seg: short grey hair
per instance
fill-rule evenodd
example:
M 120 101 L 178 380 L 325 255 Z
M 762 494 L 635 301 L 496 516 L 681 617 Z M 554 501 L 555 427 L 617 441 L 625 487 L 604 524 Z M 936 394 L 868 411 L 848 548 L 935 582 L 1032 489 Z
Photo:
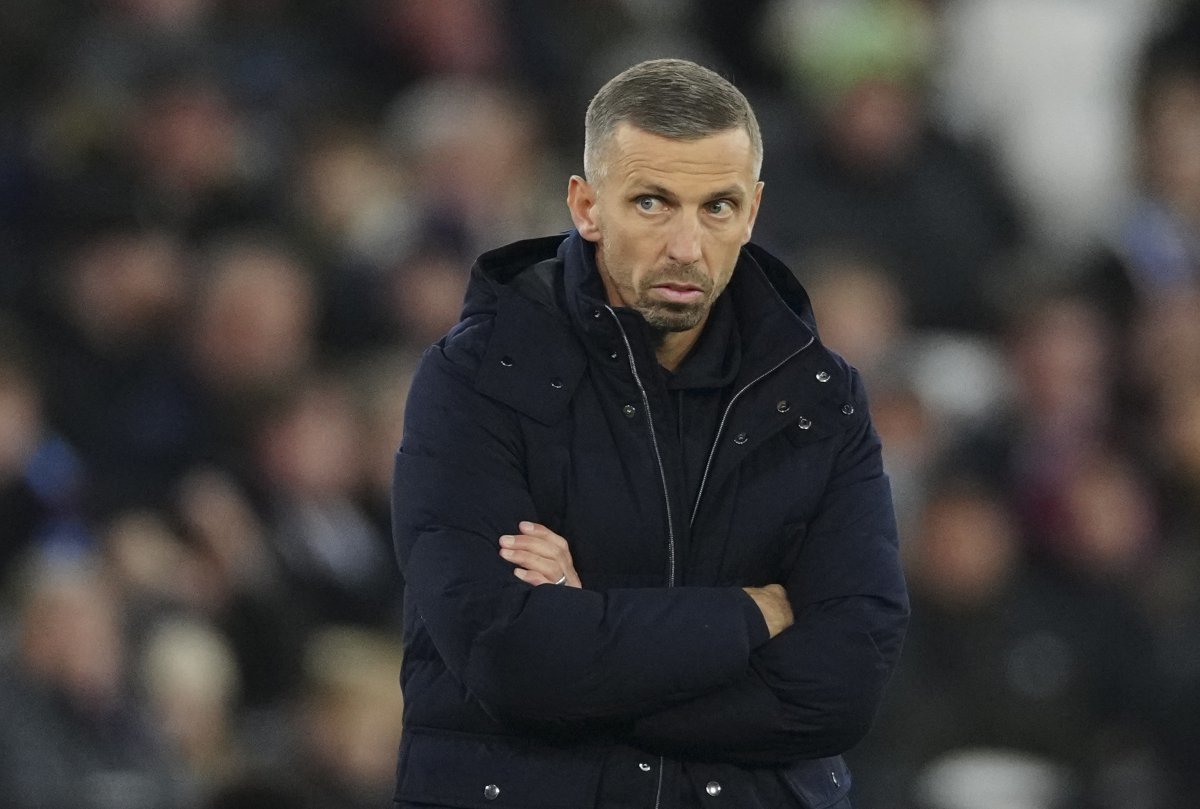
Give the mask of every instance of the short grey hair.
M 749 136 L 754 157 L 754 171 L 756 178 L 761 167 L 763 150 L 761 134 L 756 117 L 747 99 L 734 85 L 714 71 L 690 61 L 678 59 L 657 59 L 642 62 L 625 70 L 607 82 L 595 95 L 588 106 L 585 121 L 584 172 L 590 182 L 603 180 L 605 150 L 619 124 L 627 123 L 652 134 L 680 140 L 695 140 L 735 128 L 743 128 Z

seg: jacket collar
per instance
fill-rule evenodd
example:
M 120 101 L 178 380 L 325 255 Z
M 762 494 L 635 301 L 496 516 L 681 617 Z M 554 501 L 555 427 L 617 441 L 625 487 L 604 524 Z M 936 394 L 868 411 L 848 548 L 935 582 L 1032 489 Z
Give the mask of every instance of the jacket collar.
M 706 324 L 696 343 L 675 372 L 663 371 L 668 389 L 711 389 L 727 387 L 735 381 L 741 360 L 741 342 L 730 296 L 722 294 L 715 302 Z
M 612 343 L 614 324 L 607 312 L 605 291 L 594 262 L 594 246 L 573 230 L 564 234 L 517 242 L 482 255 L 473 268 L 464 304 L 463 317 L 496 310 L 497 296 L 513 291 L 566 318 L 587 343 L 596 342 L 604 351 Z M 749 243 L 742 249 L 737 265 L 723 298 L 728 298 L 741 351 L 738 373 L 739 378 L 755 377 L 813 341 L 817 334 L 807 293 L 785 265 L 758 246 Z M 632 309 L 617 309 L 627 333 L 649 351 L 652 336 L 643 318 Z
M 726 293 L 731 295 L 744 354 L 741 378 L 753 378 L 775 366 L 818 339 L 809 297 L 790 269 L 761 248 L 749 243 L 743 249 Z
M 719 303 L 731 313 L 735 330 L 730 336 L 737 341 L 739 355 L 724 364 L 731 369 L 740 369 L 740 376 L 760 374 L 811 342 L 816 334 L 808 295 L 789 269 L 763 249 L 748 244 L 742 251 L 729 284 Z M 567 300 L 573 320 L 584 330 L 604 328 L 606 318 L 597 318 L 596 313 L 603 310 L 606 296 L 595 262 L 593 245 L 573 230 L 562 242 L 559 249 Z M 640 315 L 632 310 L 624 310 L 639 326 L 640 339 L 650 343 L 650 332 Z M 713 326 L 719 331 L 723 324 L 711 318 L 702 341 Z

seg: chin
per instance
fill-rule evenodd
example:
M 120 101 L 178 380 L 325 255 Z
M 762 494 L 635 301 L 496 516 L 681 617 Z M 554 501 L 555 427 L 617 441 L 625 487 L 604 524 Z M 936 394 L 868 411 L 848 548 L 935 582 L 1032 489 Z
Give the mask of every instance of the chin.
M 702 309 L 672 310 L 667 310 L 662 307 L 656 307 L 651 310 L 644 310 L 642 313 L 648 324 L 654 329 L 661 332 L 683 332 L 694 328 L 702 322 L 706 311 Z

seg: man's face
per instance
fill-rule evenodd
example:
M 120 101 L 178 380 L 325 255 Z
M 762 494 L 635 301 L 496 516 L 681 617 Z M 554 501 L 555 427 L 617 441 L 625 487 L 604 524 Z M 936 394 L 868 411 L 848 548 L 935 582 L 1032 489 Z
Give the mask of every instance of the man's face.
M 651 134 L 628 124 L 620 124 L 604 151 L 604 174 L 595 185 L 573 176 L 567 200 L 580 235 L 596 244 L 597 263 L 611 304 L 637 309 L 652 327 L 663 332 L 686 332 L 702 328 L 712 305 L 730 280 L 741 246 L 749 240 L 761 197 L 762 184 L 756 180 L 755 159 L 749 134 L 738 127 L 695 140 L 678 140 Z

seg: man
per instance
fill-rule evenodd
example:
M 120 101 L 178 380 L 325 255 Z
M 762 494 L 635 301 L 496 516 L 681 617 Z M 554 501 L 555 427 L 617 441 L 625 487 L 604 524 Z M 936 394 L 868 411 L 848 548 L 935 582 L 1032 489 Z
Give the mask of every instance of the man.
M 908 610 L 889 489 L 858 375 L 818 342 L 806 294 L 784 266 L 748 242 L 761 198 L 761 141 L 755 117 L 742 94 L 715 73 L 686 61 L 656 60 L 632 67 L 607 83 L 588 106 L 584 174 L 570 179 L 567 202 L 576 227 L 569 235 L 520 242 L 483 255 L 474 267 L 460 324 L 426 353 L 414 380 L 396 467 L 394 510 L 396 550 L 406 581 L 405 728 L 398 769 L 397 806 L 553 807 L 848 806 L 849 776 L 839 755 L 864 735 L 898 654 Z

